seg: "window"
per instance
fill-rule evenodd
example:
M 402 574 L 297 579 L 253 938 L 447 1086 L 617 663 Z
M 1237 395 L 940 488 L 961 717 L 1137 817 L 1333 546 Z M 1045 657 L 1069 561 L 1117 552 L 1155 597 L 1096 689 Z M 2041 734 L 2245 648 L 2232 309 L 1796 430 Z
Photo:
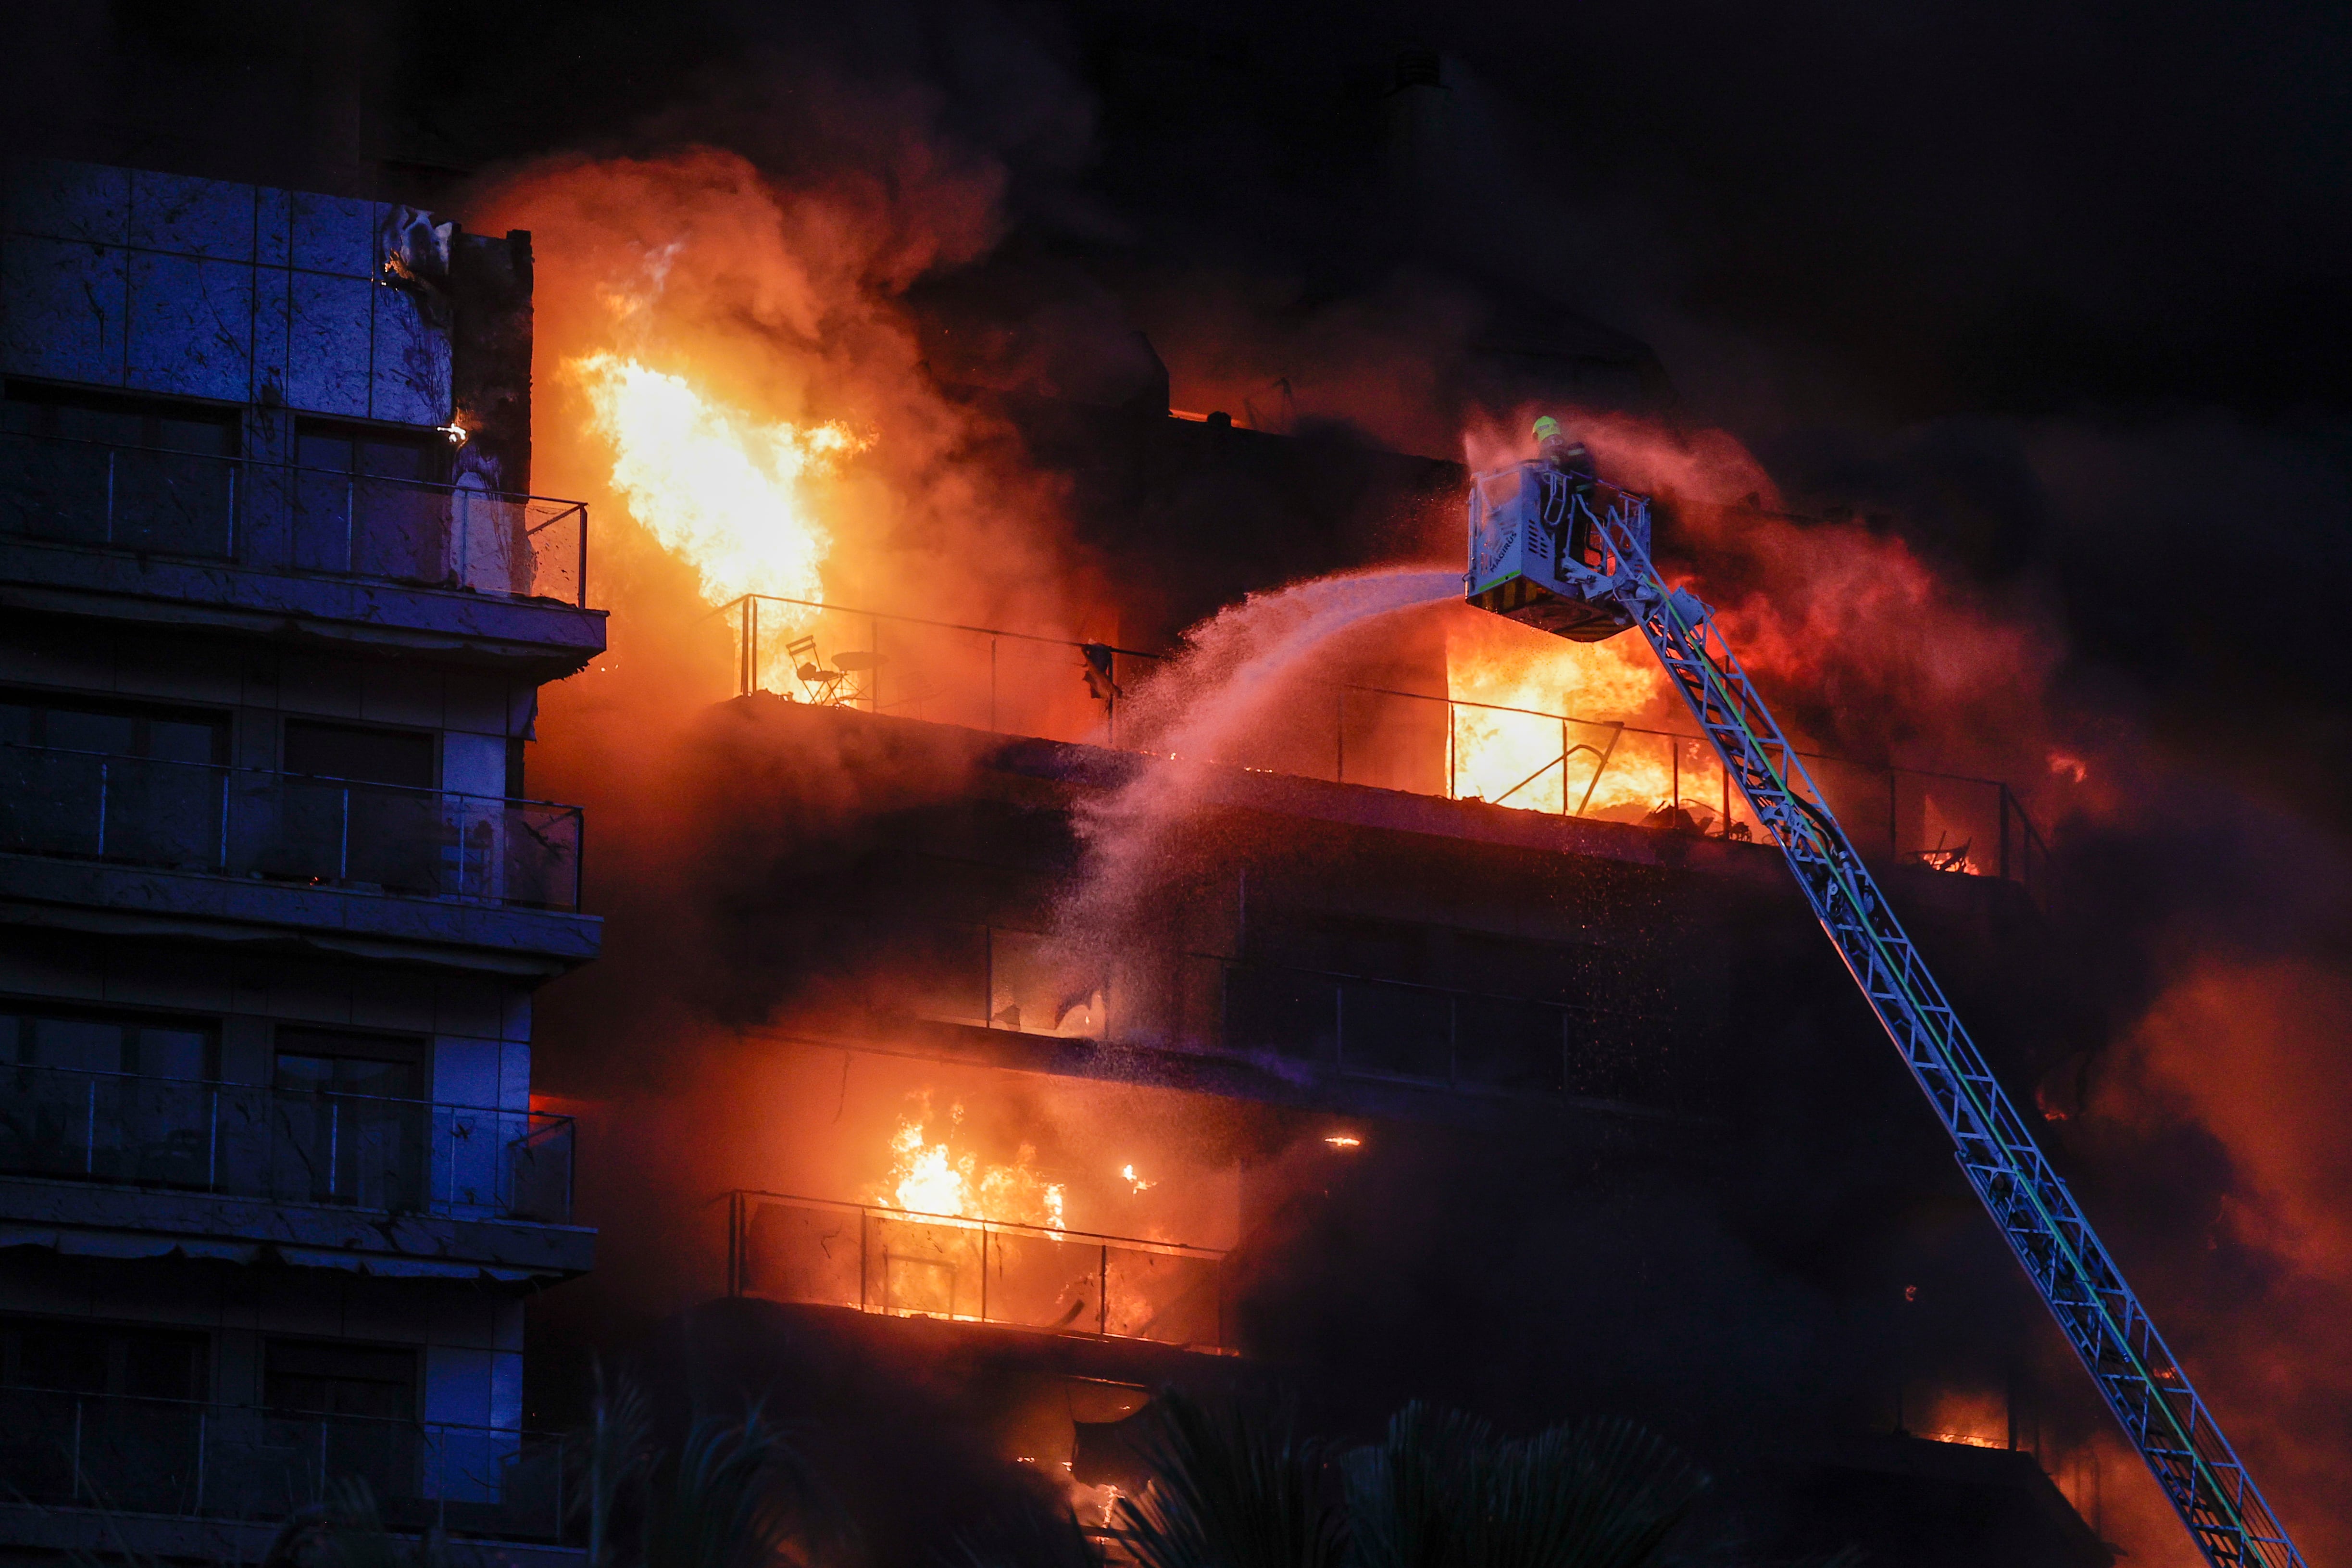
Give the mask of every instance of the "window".
M 234 545 L 239 424 L 235 410 L 171 400 L 137 399 L 10 383 L 0 403 L 0 532 L 72 544 L 226 559 Z
M 418 789 L 433 789 L 437 782 L 436 737 L 432 733 L 288 719 L 285 724 L 284 767 L 287 773 Z
M 276 1035 L 276 1080 L 278 1088 L 301 1093 L 336 1093 L 393 1099 L 416 1099 L 420 1092 L 422 1044 L 412 1039 L 280 1028 Z
M 295 560 L 304 569 L 345 573 L 421 584 L 444 585 L 452 572 L 448 478 L 449 445 L 438 433 L 304 422 L 297 426 Z
M 226 753 L 226 717 L 195 710 L 0 691 L 0 851 L 92 858 L 173 868 L 216 870 L 222 855 L 226 777 L 214 764 Z
M 435 483 L 445 482 L 449 443 L 436 432 L 409 432 L 305 421 L 297 424 L 297 463 L 299 468 L 362 478 Z
M 277 1167 L 272 1189 L 287 1199 L 398 1212 L 415 1211 L 425 1205 L 428 1110 L 422 1103 L 423 1043 L 397 1038 L 280 1028 L 276 1038 L 273 1110 Z
M 70 1320 L 0 1318 L 0 1386 L 133 1398 L 193 1401 L 206 1397 L 207 1338 L 199 1332 Z
M 331 878 L 350 885 L 431 897 L 460 879 L 465 868 L 457 858 L 459 825 L 437 794 L 437 742 L 434 733 L 290 720 L 284 726 L 284 770 L 298 776 L 286 782 L 277 851 L 282 858 L 265 868 L 272 874 Z
M 215 763 L 226 754 L 227 716 L 205 710 L 0 690 L 0 745 L 95 752 L 176 763 Z
M 194 1020 L 113 1016 L 0 1000 L 0 1170 L 68 1180 L 190 1187 L 206 1186 L 215 1175 L 210 1145 L 217 1033 L 212 1024 Z
M 265 1345 L 264 1405 L 273 1411 L 402 1420 L 415 1418 L 418 1354 L 413 1348 L 373 1346 L 339 1342 L 271 1340 Z
M 238 420 L 235 409 L 166 399 L 121 396 L 11 381 L 0 404 L 0 430 L 13 434 L 215 457 L 235 457 L 238 449 Z
M 213 1077 L 216 1031 L 210 1023 L 84 1015 L 0 1001 L 0 1063 L 104 1073 L 124 1073 L 174 1079 L 208 1080 Z

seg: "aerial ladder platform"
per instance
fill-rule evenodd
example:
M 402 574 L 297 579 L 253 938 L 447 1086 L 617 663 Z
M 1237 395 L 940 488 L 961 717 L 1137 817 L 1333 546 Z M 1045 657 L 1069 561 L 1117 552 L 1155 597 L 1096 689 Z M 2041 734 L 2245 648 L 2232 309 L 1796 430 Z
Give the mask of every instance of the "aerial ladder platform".
M 1577 641 L 1597 641 L 1637 626 L 1650 643 L 1761 827 L 1779 847 L 1820 922 L 1955 1144 L 1961 1170 L 2212 1568 L 2304 1568 L 2305 1561 L 1952 1009 L 1872 876 L 1701 600 L 1664 582 L 1652 561 L 1649 498 L 1536 459 L 1475 476 L 1469 500 L 1469 604 Z

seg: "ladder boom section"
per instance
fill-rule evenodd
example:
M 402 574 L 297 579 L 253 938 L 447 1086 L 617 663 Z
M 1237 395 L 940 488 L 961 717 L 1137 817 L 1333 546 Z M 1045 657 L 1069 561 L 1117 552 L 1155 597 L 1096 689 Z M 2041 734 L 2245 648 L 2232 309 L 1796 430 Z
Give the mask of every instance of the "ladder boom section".
M 2214 1568 L 2304 1568 L 2304 1560 L 1980 1054 L 1703 603 L 1664 584 L 1650 558 L 1645 500 L 1602 487 L 1588 509 L 1594 531 L 1606 543 L 1614 596 L 1652 646 L 1758 820 L 1781 849 L 1813 911 L 1955 1143 L 1963 1171 L 2118 1419 Z

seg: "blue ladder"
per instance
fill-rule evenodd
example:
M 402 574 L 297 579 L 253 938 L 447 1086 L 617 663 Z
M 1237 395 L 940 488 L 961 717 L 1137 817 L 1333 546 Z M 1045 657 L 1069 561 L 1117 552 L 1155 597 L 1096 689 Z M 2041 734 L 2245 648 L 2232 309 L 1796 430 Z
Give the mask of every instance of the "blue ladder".
M 2304 1560 L 1971 1040 L 1703 603 L 1664 584 L 1650 557 L 1647 498 L 1602 485 L 1571 500 L 1603 551 L 1583 591 L 1643 631 L 1766 833 L 1779 845 L 1815 914 L 1954 1142 L 1962 1169 L 2115 1414 L 2214 1568 L 2305 1568 Z

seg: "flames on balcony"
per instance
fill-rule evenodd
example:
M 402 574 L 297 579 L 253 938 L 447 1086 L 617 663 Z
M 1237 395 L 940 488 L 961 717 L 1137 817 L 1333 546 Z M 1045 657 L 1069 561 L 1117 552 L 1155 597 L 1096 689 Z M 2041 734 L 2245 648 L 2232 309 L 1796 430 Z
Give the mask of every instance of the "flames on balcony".
M 733 1184 L 728 1286 L 735 1296 L 1048 1332 L 1144 1340 L 1210 1352 L 1225 1347 L 1225 1262 L 1240 1227 L 1240 1170 L 1229 1110 L 1199 1097 L 1135 1086 L 1055 1079 L 1034 1081 L 881 1055 L 787 1048 L 782 1065 L 792 1079 L 831 1079 L 830 1091 L 769 1102 L 782 1124 L 757 1146 L 736 1148 L 723 1176 Z

